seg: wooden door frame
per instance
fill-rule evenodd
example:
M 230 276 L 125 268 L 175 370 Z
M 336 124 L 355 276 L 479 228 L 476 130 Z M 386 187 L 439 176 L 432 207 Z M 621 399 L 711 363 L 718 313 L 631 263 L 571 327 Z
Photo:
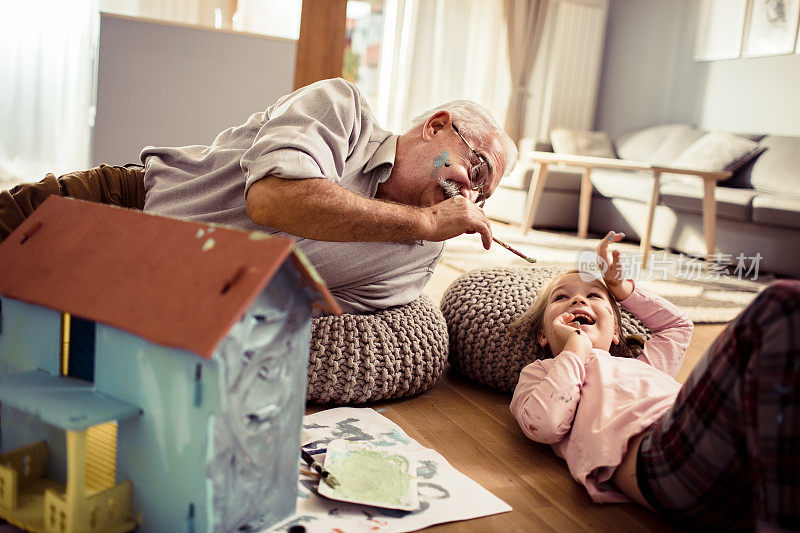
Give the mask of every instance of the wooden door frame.
M 299 88 L 319 80 L 341 76 L 346 36 L 346 8 L 347 0 L 302 0 L 301 23 L 297 48 L 294 89 Z

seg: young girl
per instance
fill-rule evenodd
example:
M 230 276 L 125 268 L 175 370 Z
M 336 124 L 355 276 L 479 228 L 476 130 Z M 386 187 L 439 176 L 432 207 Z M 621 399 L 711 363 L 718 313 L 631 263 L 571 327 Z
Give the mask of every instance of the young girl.
M 608 245 L 624 236 L 612 231 L 602 240 L 597 250 L 603 281 L 578 270 L 555 278 L 541 293 L 534 304 L 514 325 L 552 353 L 553 358 L 534 361 L 523 369 L 510 406 L 525 435 L 538 442 L 551 444 L 556 454 L 565 459 L 574 478 L 584 485 L 595 502 L 623 502 L 632 500 L 657 511 L 689 522 L 714 527 L 752 527 L 755 523 L 800 529 L 800 282 L 784 280 L 768 287 L 726 328 L 697 365 L 683 387 L 675 380 L 694 328 L 688 317 L 670 302 L 622 278 L 618 251 L 608 254 Z M 612 357 L 622 344 L 618 301 L 654 333 L 636 357 Z

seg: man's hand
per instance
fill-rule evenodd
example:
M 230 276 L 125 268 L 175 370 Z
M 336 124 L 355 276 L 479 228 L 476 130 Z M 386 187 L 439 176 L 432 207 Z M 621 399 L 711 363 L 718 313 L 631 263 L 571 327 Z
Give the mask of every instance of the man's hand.
M 428 235 L 424 240 L 435 241 L 443 241 L 465 233 L 480 233 L 484 248 L 489 250 L 492 240 L 491 225 L 483 210 L 464 196 L 458 195 L 432 206 L 422 209 L 423 212 L 428 219 Z

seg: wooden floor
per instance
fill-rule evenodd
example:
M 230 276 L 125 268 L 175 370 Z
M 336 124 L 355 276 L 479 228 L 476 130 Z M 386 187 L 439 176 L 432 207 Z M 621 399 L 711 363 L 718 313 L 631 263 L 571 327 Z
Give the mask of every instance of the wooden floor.
M 514 509 L 510 513 L 435 526 L 427 530 L 446 532 L 488 532 L 575 531 L 585 529 L 608 531 L 680 531 L 677 527 L 636 504 L 597 505 L 591 501 L 584 488 L 572 479 L 565 463 L 554 454 L 550 447 L 532 442 L 523 435 L 508 408 L 511 396 L 493 391 L 465 380 L 449 368 L 443 378 L 431 391 L 410 399 L 369 404 L 401 427 L 418 442 L 441 453 L 453 466 L 506 502 Z M 700 325 L 695 328 L 691 345 L 677 380 L 683 382 L 697 361 L 725 325 Z M 461 272 L 440 264 L 426 293 L 440 294 Z M 321 410 L 310 407 L 309 412 Z

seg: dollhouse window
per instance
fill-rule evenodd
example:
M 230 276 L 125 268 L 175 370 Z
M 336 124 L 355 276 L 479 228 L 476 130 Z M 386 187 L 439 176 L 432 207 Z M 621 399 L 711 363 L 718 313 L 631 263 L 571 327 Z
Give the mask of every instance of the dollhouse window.
M 64 375 L 94 383 L 95 344 L 96 332 L 96 322 L 65 313 L 64 312 L 62 325 L 64 337 L 62 351 L 65 359 L 61 369 Z

